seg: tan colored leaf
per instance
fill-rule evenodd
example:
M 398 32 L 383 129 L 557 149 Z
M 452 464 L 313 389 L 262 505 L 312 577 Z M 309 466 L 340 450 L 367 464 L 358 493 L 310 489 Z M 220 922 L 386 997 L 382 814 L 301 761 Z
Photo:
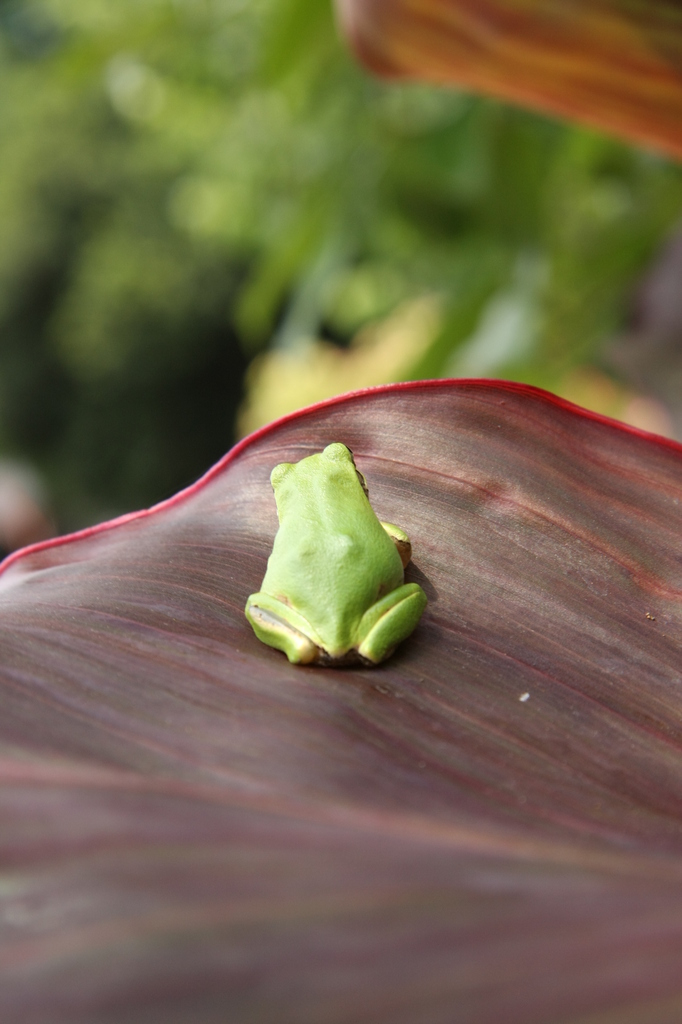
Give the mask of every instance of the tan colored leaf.
M 567 3 L 556 0 L 336 0 L 340 21 L 355 50 L 370 68 L 381 75 L 414 77 L 440 83 L 452 83 L 586 123 L 677 156 L 682 156 L 682 11 L 676 0 L 576 0 Z

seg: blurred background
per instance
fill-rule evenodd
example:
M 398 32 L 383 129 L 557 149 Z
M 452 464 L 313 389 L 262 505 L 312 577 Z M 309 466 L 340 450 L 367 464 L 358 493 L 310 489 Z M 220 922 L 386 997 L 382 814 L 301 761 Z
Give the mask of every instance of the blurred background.
M 645 429 L 682 438 L 682 235 L 682 172 L 670 160 L 590 131 L 451 89 L 376 81 L 358 66 L 336 29 L 331 4 L 321 0 L 0 0 L 0 544 L 6 550 L 56 530 L 69 530 L 158 501 L 193 481 L 245 433 L 301 405 L 364 385 L 423 377 L 490 376 L 523 380 Z M 7 507 L 33 503 L 25 531 L 2 527 L 2 493 Z

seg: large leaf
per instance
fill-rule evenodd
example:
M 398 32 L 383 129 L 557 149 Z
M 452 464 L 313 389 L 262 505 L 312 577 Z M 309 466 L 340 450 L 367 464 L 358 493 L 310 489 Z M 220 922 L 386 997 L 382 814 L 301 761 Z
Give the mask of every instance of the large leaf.
M 580 120 L 635 141 L 653 145 L 675 156 L 682 157 L 682 21 L 678 0 L 575 0 L 569 4 L 547 0 L 336 0 L 341 21 L 358 54 L 377 73 L 393 76 L 412 76 L 438 82 L 455 83 L 557 114 Z
M 418 1022 L 671 1024 L 682 1016 L 682 656 L 682 448 L 626 429 L 521 385 L 472 381 L 397 385 L 335 400 L 287 418 L 244 441 L 198 484 L 154 510 L 23 552 L 6 563 L 0 595 L 2 741 L 0 1018 L 5 1022 L 290 1022 L 294 1024 L 414 1024 Z M 352 447 L 379 515 L 407 528 L 415 546 L 408 578 L 422 583 L 431 601 L 415 633 L 384 666 L 374 670 L 300 669 L 256 640 L 243 615 L 244 600 L 260 583 L 277 522 L 268 474 L 276 462 L 300 459 L 335 439 Z

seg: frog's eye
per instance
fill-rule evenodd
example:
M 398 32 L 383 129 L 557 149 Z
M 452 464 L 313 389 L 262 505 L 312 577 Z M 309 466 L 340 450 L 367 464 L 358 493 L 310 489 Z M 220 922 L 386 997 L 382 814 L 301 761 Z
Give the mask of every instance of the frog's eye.
M 349 456 L 352 461 L 352 453 L 350 450 L 345 444 L 339 442 L 337 443 L 332 443 L 325 448 L 323 453 L 326 457 L 335 461 L 349 461 Z
M 290 463 L 281 463 L 274 467 L 271 473 L 270 478 L 271 484 L 274 490 L 294 468 L 294 465 Z

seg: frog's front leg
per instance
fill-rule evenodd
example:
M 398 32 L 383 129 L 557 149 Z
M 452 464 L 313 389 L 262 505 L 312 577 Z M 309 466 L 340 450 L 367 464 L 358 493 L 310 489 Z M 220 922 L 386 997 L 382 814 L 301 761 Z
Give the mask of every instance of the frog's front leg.
M 285 603 L 262 592 L 250 596 L 247 601 L 245 613 L 257 637 L 264 643 L 284 652 L 292 663 L 308 664 L 318 659 L 321 647 L 310 637 L 314 632 L 307 620 Z
M 394 524 L 382 521 L 381 525 L 395 545 L 401 560 L 404 570 L 411 560 L 412 548 L 408 534 L 401 528 Z
M 362 657 L 376 664 L 387 658 L 398 644 L 411 634 L 418 622 L 427 603 L 426 595 L 418 584 L 410 583 L 398 587 L 368 609 L 359 623 L 357 650 Z

